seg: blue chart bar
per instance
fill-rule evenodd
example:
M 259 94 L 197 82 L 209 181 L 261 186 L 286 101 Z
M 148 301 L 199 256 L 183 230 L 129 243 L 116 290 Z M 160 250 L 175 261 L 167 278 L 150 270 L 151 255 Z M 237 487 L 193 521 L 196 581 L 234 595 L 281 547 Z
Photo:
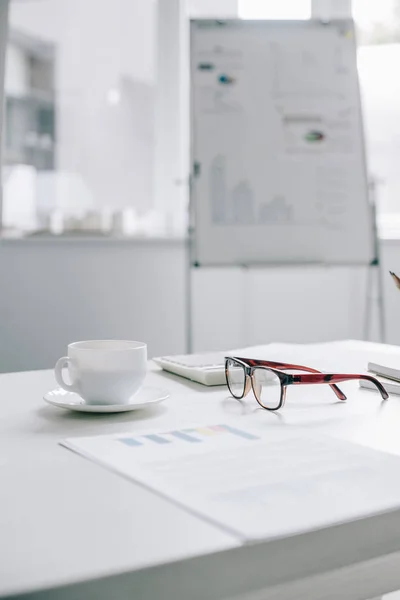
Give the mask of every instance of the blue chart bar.
M 220 425 L 224 430 L 232 434 L 245 439 L 252 440 L 256 440 L 260 439 L 260 438 L 254 435 L 248 433 L 244 431 L 231 427 L 227 425 Z
M 144 436 L 143 437 L 158 444 L 167 444 L 171 443 L 171 441 L 159 435 L 153 434 L 149 434 Z
M 197 443 L 202 441 L 202 440 L 188 434 L 181 431 L 171 431 L 169 433 L 179 439 L 189 442 Z
M 136 446 L 141 446 L 142 444 L 142 443 L 133 438 L 121 438 L 117 441 L 119 441 L 124 444 L 131 447 Z

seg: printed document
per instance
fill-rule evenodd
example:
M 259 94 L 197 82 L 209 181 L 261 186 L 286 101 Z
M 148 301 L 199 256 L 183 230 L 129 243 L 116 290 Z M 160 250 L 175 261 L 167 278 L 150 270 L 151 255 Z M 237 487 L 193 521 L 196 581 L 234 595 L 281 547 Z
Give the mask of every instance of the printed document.
M 299 433 L 252 429 L 236 420 L 229 422 L 190 426 L 182 428 L 132 432 L 115 435 L 67 439 L 63 445 L 92 460 L 148 488 L 234 534 L 244 541 L 282 537 L 400 508 L 400 458 L 330 437 Z

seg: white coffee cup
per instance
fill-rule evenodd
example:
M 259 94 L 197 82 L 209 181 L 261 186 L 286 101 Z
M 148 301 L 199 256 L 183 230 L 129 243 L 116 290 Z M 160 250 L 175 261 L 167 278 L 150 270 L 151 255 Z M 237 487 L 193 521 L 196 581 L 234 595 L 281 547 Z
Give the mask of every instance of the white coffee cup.
M 55 368 L 55 377 L 60 387 L 67 391 L 77 393 L 89 404 L 126 404 L 141 387 L 146 376 L 147 362 L 147 345 L 141 342 L 118 340 L 95 340 L 91 341 L 82 341 L 69 344 L 68 349 L 68 356 L 61 357 L 57 362 Z M 68 367 L 71 384 L 66 383 L 63 378 L 63 367 Z

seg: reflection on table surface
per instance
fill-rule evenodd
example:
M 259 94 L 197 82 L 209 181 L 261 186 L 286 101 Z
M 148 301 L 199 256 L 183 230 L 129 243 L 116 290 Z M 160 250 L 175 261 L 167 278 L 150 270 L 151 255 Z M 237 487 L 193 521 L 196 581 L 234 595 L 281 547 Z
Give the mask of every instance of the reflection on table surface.
M 400 590 L 395 592 L 371 599 L 369 600 L 400 600 Z

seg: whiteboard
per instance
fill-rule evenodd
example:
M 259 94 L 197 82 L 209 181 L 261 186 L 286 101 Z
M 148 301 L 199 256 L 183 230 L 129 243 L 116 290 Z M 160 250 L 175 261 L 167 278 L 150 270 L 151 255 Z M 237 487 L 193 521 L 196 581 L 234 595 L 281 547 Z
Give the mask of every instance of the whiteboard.
M 352 20 L 336 20 L 325 24 L 319 21 L 226 21 L 196 20 L 191 22 L 191 150 L 193 173 L 191 189 L 192 243 L 192 262 L 201 265 L 239 265 L 293 263 L 370 264 L 375 258 L 374 218 L 368 195 L 361 108 L 357 69 L 354 28 Z

